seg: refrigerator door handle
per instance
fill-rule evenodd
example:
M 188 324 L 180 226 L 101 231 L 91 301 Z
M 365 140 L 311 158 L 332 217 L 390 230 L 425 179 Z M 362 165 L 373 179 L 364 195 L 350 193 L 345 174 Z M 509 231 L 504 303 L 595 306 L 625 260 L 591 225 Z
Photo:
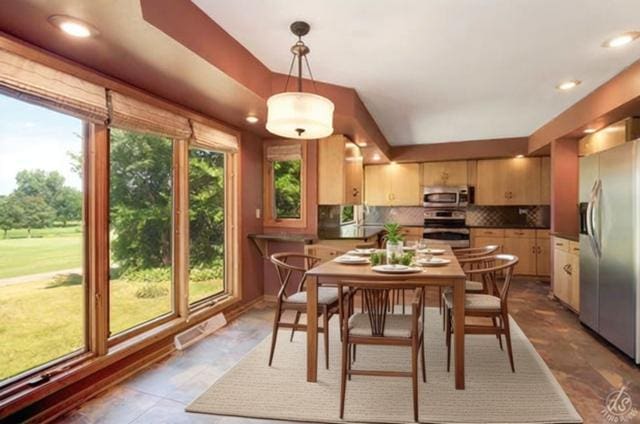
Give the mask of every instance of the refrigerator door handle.
M 591 190 L 590 197 L 589 201 L 587 205 L 586 217 L 586 228 L 590 246 L 596 256 L 599 256 L 597 247 L 595 241 L 594 237 L 593 220 L 593 210 L 595 199 L 595 190 L 599 181 L 596 179 Z
M 590 220 L 591 222 L 591 238 L 593 239 L 593 243 L 595 247 L 595 252 L 598 257 L 601 257 L 600 232 L 599 223 L 600 219 L 596 225 L 596 217 L 598 217 L 600 210 L 600 202 L 602 187 L 602 183 L 600 179 L 597 179 L 594 188 L 592 204 Z

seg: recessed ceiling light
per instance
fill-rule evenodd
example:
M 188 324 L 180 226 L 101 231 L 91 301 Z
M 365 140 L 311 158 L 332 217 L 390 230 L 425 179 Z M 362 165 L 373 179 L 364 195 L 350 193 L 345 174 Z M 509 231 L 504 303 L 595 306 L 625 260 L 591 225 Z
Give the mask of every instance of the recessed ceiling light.
M 366 147 L 367 145 L 368 144 L 364 141 L 361 141 L 357 142 L 357 145 L 360 147 Z
M 583 131 L 586 134 L 591 134 L 596 132 L 597 130 L 593 128 L 588 128 Z
M 567 91 L 572 89 L 579 85 L 582 82 L 578 80 L 571 80 L 563 82 L 556 86 L 556 88 L 563 91 Z
M 381 158 L 379 154 L 377 153 L 376 153 L 372 155 L 372 160 L 375 161 L 379 161 Z
M 259 118 L 257 116 L 253 115 L 247 115 L 245 119 L 247 123 L 253 124 L 257 123 L 259 120 Z
M 523 154 L 519 154 L 514 157 L 516 158 L 522 158 L 525 156 Z
M 601 46 L 609 48 L 614 48 L 621 47 L 632 42 L 640 36 L 640 32 L 634 31 L 630 32 L 627 32 L 620 34 L 605 41 Z
M 59 15 L 53 15 L 48 18 L 49 22 L 56 27 L 68 35 L 79 38 L 86 38 L 98 35 L 99 31 L 91 25 L 81 20 L 69 16 Z

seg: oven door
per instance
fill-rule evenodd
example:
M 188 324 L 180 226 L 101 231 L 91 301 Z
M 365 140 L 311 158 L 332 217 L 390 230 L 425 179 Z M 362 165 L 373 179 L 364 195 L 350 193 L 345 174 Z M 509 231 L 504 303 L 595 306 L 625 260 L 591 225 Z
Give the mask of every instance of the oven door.
M 444 242 L 455 248 L 466 248 L 470 247 L 470 232 L 468 228 L 461 229 L 453 228 L 424 228 L 423 237 L 426 241 L 435 241 Z
M 458 207 L 459 202 L 458 193 L 459 192 L 451 190 L 452 191 L 425 191 L 423 198 L 424 207 Z

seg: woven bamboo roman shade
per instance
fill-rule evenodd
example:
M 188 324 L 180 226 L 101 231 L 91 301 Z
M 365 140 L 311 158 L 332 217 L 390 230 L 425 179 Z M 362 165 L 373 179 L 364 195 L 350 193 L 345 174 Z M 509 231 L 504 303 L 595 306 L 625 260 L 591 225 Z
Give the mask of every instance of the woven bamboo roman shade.
M 0 49 L 0 91 L 20 99 L 56 110 L 70 114 L 84 120 L 96 123 L 106 123 L 108 115 L 105 89 L 100 86 L 17 55 Z
M 237 152 L 239 147 L 237 137 L 233 134 L 227 133 L 207 125 L 195 121 L 191 121 L 193 132 L 191 143 L 192 145 L 203 148 L 218 151 L 233 153 Z
M 119 93 L 109 90 L 108 92 L 109 110 L 109 124 L 113 127 L 134 131 L 150 133 L 177 139 L 187 139 L 191 137 L 191 128 L 187 118 Z
M 302 145 L 298 143 L 294 143 L 290 144 L 280 144 L 274 145 L 267 147 L 266 154 L 266 159 L 271 162 L 278 161 L 283 161 L 302 160 Z

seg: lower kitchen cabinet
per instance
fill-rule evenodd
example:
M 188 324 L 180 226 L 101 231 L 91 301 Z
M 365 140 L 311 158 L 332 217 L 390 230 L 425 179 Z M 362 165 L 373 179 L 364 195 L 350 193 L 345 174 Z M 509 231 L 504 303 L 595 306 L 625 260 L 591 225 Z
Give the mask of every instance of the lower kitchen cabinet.
M 550 273 L 549 237 L 548 230 L 521 229 L 481 228 L 471 230 L 472 247 L 480 247 L 493 244 L 502 246 L 499 252 L 518 256 L 519 262 L 514 271 L 515 275 L 526 275 L 544 277 L 548 277 Z
M 553 292 L 556 298 L 557 298 L 575 312 L 579 312 L 580 307 L 579 302 L 580 295 L 579 276 L 579 244 L 570 240 L 554 237 L 553 244 L 554 263 L 553 272 Z

